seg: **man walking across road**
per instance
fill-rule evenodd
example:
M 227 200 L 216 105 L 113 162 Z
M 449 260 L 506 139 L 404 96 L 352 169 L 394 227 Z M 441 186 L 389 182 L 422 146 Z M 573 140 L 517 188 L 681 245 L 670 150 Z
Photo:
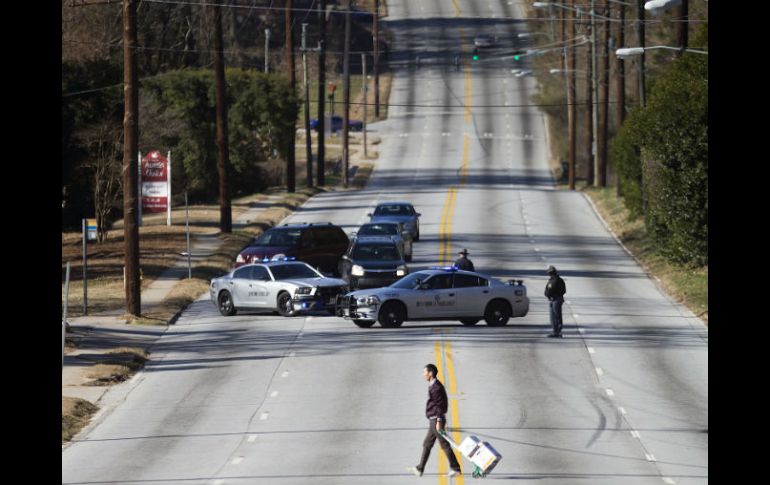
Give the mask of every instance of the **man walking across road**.
M 474 266 L 470 259 L 467 257 L 469 253 L 467 249 L 464 249 L 458 253 L 462 256 L 456 260 L 454 264 L 458 269 L 468 271 L 474 271 Z
M 445 416 L 448 408 L 448 400 L 445 388 L 437 378 L 438 368 L 433 364 L 427 364 L 423 371 L 423 377 L 428 383 L 428 400 L 426 406 L 426 416 L 429 420 L 428 432 L 423 443 L 423 450 L 420 462 L 416 467 L 408 467 L 417 476 L 422 476 L 431 450 L 437 438 L 449 461 L 450 469 L 447 476 L 452 477 L 461 473 L 461 468 L 448 442 L 444 439 L 439 437 L 439 432 L 444 430 L 446 420 Z
M 563 296 L 566 292 L 566 286 L 564 281 L 558 274 L 555 266 L 549 266 L 547 272 L 549 279 L 545 288 L 545 296 L 549 299 L 550 313 L 550 321 L 554 331 L 547 337 L 556 338 L 562 338 L 562 307 L 564 300 Z

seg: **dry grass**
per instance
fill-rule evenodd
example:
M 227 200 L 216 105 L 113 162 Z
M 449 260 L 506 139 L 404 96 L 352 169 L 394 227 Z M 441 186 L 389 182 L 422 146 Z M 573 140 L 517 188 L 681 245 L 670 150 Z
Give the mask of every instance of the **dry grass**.
M 70 397 L 62 397 L 62 443 L 70 441 L 89 421 L 98 408 L 94 405 L 86 400 Z
M 129 378 L 136 372 L 142 368 L 148 359 L 148 353 L 144 350 L 140 348 L 126 347 L 119 347 L 108 352 L 108 357 L 100 360 L 87 371 L 85 376 L 94 380 L 84 384 L 92 386 L 104 386 L 119 382 L 123 382 Z

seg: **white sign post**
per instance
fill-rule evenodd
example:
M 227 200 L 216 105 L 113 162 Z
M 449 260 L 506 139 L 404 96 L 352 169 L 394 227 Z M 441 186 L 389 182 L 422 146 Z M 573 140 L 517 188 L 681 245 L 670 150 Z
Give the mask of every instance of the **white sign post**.
M 167 200 L 167 226 L 171 226 L 171 198 L 172 194 L 171 187 L 171 153 L 172 152 L 168 151 L 167 158 L 167 195 L 168 199 Z

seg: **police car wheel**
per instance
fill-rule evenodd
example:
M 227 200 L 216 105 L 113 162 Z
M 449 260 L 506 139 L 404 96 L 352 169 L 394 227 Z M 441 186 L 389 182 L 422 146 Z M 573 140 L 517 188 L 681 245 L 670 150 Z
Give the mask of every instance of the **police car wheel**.
M 373 321 L 354 319 L 353 321 L 358 327 L 363 328 L 369 328 L 373 326 L 375 322 Z
M 460 320 L 463 325 L 470 326 L 476 325 L 478 323 L 479 319 L 473 318 L 468 318 L 466 319 L 460 319 Z
M 406 317 L 406 312 L 402 305 L 396 302 L 387 302 L 380 310 L 378 320 L 381 326 L 387 328 L 393 328 L 400 327 L 403 323 Z
M 488 326 L 505 326 L 511 316 L 511 310 L 509 304 L 502 300 L 494 300 L 488 303 L 485 313 L 485 320 Z
M 278 295 L 277 302 L 277 308 L 279 313 L 283 316 L 287 317 L 293 315 L 294 311 L 291 296 L 287 292 L 283 292 Z
M 233 302 L 231 294 L 226 290 L 221 292 L 218 298 L 218 308 L 220 312 L 223 316 L 232 316 L 236 314 L 237 310 Z

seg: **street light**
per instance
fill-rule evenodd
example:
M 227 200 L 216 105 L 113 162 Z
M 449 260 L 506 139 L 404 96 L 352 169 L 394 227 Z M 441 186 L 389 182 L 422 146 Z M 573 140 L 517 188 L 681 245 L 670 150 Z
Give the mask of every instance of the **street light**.
M 650 11 L 654 13 L 663 11 L 667 9 L 675 7 L 681 5 L 681 0 L 648 0 L 644 6 L 645 10 Z
M 635 56 L 643 54 L 645 50 L 664 49 L 676 51 L 681 51 L 683 49 L 674 47 L 666 46 L 651 46 L 649 47 L 639 47 L 621 48 L 616 50 L 616 56 L 621 59 L 624 59 L 628 57 Z M 691 49 L 684 49 L 685 52 L 697 53 L 698 54 L 708 55 L 708 52 L 699 50 Z

